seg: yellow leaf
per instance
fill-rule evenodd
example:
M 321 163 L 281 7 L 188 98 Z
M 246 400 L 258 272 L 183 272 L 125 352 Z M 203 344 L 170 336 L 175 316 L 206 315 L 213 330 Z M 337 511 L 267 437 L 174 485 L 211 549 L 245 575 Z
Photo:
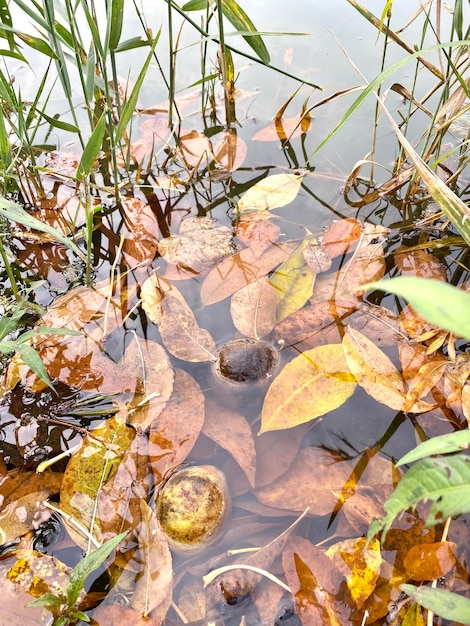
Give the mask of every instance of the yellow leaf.
M 348 587 L 353 601 L 357 609 L 361 609 L 365 602 L 375 589 L 380 572 L 382 561 L 380 549 L 380 542 L 375 538 L 366 545 L 367 538 L 360 538 L 356 540 L 350 539 L 335 544 L 328 549 L 326 553 L 334 562 L 338 569 L 345 575 Z
M 259 210 L 257 211 L 269 210 L 282 207 L 292 202 L 297 196 L 302 180 L 302 175 L 287 174 L 286 173 L 269 176 L 258 182 L 245 193 L 238 204 L 239 212 Z
M 260 433 L 276 430 L 290 428 L 309 421 L 341 406 L 353 393 L 357 384 L 348 369 L 341 344 L 332 344 L 316 347 L 303 353 L 294 359 L 285 366 L 269 388 L 263 406 L 261 420 L 261 428 Z
M 316 243 L 314 239 L 306 238 L 286 261 L 274 272 L 269 281 L 276 291 L 277 306 L 276 317 L 278 323 L 290 314 L 300 309 L 312 295 L 316 275 L 306 262 L 303 253 L 310 243 Z

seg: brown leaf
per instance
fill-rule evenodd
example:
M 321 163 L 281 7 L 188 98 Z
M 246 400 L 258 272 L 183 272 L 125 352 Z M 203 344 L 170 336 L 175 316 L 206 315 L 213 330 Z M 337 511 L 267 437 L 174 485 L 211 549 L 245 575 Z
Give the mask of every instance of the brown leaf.
M 153 620 L 151 618 L 142 616 L 139 611 L 136 610 L 129 606 L 120 604 L 108 605 L 105 600 L 93 614 L 93 622 L 100 626 L 128 626 L 132 623 L 132 626 L 161 626 L 161 622 Z
M 128 422 L 134 426 L 139 425 L 144 431 L 163 410 L 172 393 L 174 381 L 174 373 L 168 356 L 162 346 L 154 342 L 136 337 L 128 347 L 120 364 L 121 368 L 126 370 L 132 376 L 141 382 L 141 387 L 129 405 L 129 411 Z
M 403 342 L 399 344 L 399 355 L 402 368 L 402 374 L 407 386 L 405 406 L 405 411 L 410 411 L 417 401 L 425 397 L 444 375 L 448 361 L 445 357 L 438 353 L 432 356 L 428 356 L 425 347 L 419 344 L 414 344 L 407 342 Z
M 37 529 L 39 525 L 45 522 L 50 518 L 52 511 L 41 503 L 53 494 L 47 488 L 42 490 L 34 491 L 22 497 L 18 497 L 15 501 L 5 506 L 1 506 L 0 517 L 0 545 L 6 544 L 24 535 L 30 531 Z
M 253 437 L 252 430 L 245 417 L 239 413 L 232 411 L 214 403 L 208 403 L 203 429 L 204 434 L 226 450 L 232 455 L 244 472 L 251 486 L 254 487 L 256 466 L 256 455 Z
M 412 546 L 404 558 L 404 567 L 408 578 L 417 581 L 428 581 L 440 578 L 447 575 L 456 566 L 457 560 L 456 554 L 457 548 L 456 544 L 448 541 L 443 541 L 435 543 L 423 543 Z
M 419 249 L 409 249 L 403 245 L 394 251 L 394 261 L 397 268 L 401 270 L 401 275 L 416 276 L 446 281 L 447 279 L 447 273 L 444 267 L 433 254 L 425 250 Z
M 330 256 L 326 253 L 326 248 L 319 244 L 310 243 L 303 249 L 302 253 L 305 261 L 315 274 L 325 272 L 329 270 L 332 264 Z
M 151 321 L 156 324 L 160 323 L 163 313 L 161 303 L 165 295 L 169 293 L 179 299 L 184 301 L 184 298 L 180 291 L 168 280 L 164 277 L 154 273 L 142 283 L 141 288 L 140 295 L 143 309 Z
M 225 259 L 210 271 L 202 283 L 200 296 L 204 306 L 218 302 L 231 295 L 243 287 L 267 274 L 278 265 L 287 259 L 297 246 L 296 242 L 285 242 L 271 247 L 258 258 L 249 247 Z
M 347 218 L 335 221 L 331 225 L 326 228 L 321 241 L 322 245 L 326 250 L 331 259 L 341 255 L 345 255 L 355 250 L 359 242 L 363 232 L 363 225 L 359 220 L 352 218 Z
M 352 472 L 351 467 L 337 455 L 322 449 L 310 447 L 301 449 L 293 463 L 282 477 L 271 484 L 257 489 L 255 493 L 259 501 L 266 505 L 291 511 L 303 511 L 310 506 L 309 515 L 324 515 L 331 514 L 338 500 L 338 496 Z M 311 477 L 315 476 L 314 482 Z
M 195 362 L 216 361 L 216 347 L 213 339 L 209 332 L 199 326 L 195 317 L 188 305 L 172 295 L 166 295 L 161 304 L 163 314 L 159 324 L 159 330 L 164 344 L 172 355 L 185 361 Z
M 247 152 L 247 147 L 245 141 L 241 138 L 238 135 L 234 129 L 229 129 L 222 133 L 214 147 L 214 153 L 216 161 L 228 172 L 232 172 L 236 170 L 244 163 Z
M 271 484 L 286 472 L 297 456 L 302 442 L 309 425 L 307 424 L 288 431 L 279 431 L 263 433 L 263 435 L 255 438 L 256 460 L 256 486 L 261 487 Z
M 140 266 L 150 264 L 154 258 L 157 251 L 159 228 L 157 218 L 148 203 L 138 198 L 134 197 L 125 199 L 122 204 L 123 223 L 120 229 L 119 234 L 124 237 L 124 243 L 122 249 L 124 257 L 129 267 L 139 264 Z
M 251 249 L 255 257 L 259 257 L 279 239 L 280 235 L 280 227 L 271 221 L 271 215 L 256 211 L 243 213 L 235 225 L 235 232 L 238 238 L 243 244 Z
M 259 339 L 269 334 L 273 329 L 276 323 L 276 306 L 277 302 L 275 290 L 270 283 L 268 279 L 264 276 L 234 293 L 231 299 L 230 311 L 234 325 L 240 333 L 246 337 Z
M 178 136 L 179 152 L 185 164 L 188 168 L 192 168 L 199 167 L 199 165 L 205 165 L 214 159 L 210 142 L 205 135 L 195 130 L 191 131 L 182 131 L 186 133 Z
M 149 459 L 156 486 L 166 477 L 185 460 L 196 442 L 204 422 L 204 397 L 198 384 L 189 374 L 182 370 L 176 370 L 174 389 L 169 401 L 163 411 L 151 421 L 149 433 Z
M 266 142 L 282 140 L 281 141 L 290 140 L 301 135 L 303 133 L 308 132 L 311 123 L 311 119 L 310 115 L 300 115 L 288 118 L 277 119 L 267 126 L 257 132 L 252 138 L 252 140 Z

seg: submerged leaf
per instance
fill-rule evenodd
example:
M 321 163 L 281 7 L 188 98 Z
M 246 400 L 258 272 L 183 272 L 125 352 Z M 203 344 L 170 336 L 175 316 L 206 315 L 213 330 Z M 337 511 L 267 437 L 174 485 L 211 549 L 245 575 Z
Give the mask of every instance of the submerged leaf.
M 400 588 L 416 602 L 425 608 L 437 615 L 452 622 L 457 623 L 470 624 L 470 599 L 461 595 L 454 593 L 444 589 L 434 588 L 424 586 L 418 587 L 408 584 L 403 584 Z
M 272 141 L 288 141 L 305 133 L 310 129 L 311 119 L 310 115 L 301 115 L 303 114 L 292 117 L 276 119 L 271 123 L 256 133 L 252 138 L 253 141 L 271 142 Z
M 354 392 L 356 385 L 356 381 L 348 369 L 341 344 L 333 344 L 314 348 L 303 353 L 294 359 L 284 367 L 269 388 L 263 405 L 261 421 L 262 423 L 260 433 L 294 427 L 331 411 L 342 405 Z
M 241 334 L 247 337 L 259 339 L 269 334 L 273 329 L 276 323 L 276 294 L 274 289 L 266 277 L 263 277 L 247 285 L 232 295 L 231 302 L 230 311 L 234 325 Z
M 301 186 L 303 176 L 283 173 L 269 176 L 255 184 L 245 193 L 238 203 L 238 209 L 240 212 L 257 210 L 259 211 L 270 210 L 282 207 L 290 203 L 296 198 Z

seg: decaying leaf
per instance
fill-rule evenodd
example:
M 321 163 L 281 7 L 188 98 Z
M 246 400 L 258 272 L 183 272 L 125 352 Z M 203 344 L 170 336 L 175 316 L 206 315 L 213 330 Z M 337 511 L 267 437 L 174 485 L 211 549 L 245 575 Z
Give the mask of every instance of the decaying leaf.
M 159 228 L 157 218 L 148 203 L 138 198 L 134 197 L 125 199 L 122 204 L 123 223 L 119 233 L 125 237 L 122 249 L 123 255 L 126 260 L 128 266 L 150 264 L 156 254 L 157 249 Z
M 186 459 L 198 437 L 204 422 L 204 396 L 198 384 L 189 374 L 182 370 L 176 370 L 174 389 L 169 401 L 162 412 L 151 421 L 149 433 L 149 459 L 156 486 L 160 484 L 164 477 L 168 475 Z
M 334 344 L 317 347 L 304 352 L 295 358 L 282 369 L 269 388 L 264 401 L 262 412 L 260 434 L 267 431 L 290 428 L 309 421 L 339 407 L 354 393 L 356 382 L 347 365 L 341 344 Z
M 162 317 L 159 323 L 159 328 L 162 340 L 170 353 L 174 356 L 185 361 L 195 362 L 216 361 L 216 348 L 214 340 L 208 331 L 200 327 L 190 307 L 184 302 L 168 293 L 161 302 L 162 312 Z
M 308 132 L 311 123 L 311 119 L 310 115 L 300 115 L 288 118 L 277 119 L 267 126 L 257 132 L 252 138 L 251 140 L 267 142 L 279 140 L 283 141 L 290 140 L 301 135 L 303 133 Z
M 259 257 L 279 239 L 281 231 L 279 225 L 275 223 L 270 219 L 271 215 L 256 211 L 249 211 L 242 214 L 235 224 L 235 233 L 237 237 L 243 244 L 251 249 L 255 257 Z
M 394 259 L 396 267 L 400 270 L 402 276 L 417 276 L 425 278 L 430 278 L 447 281 L 447 273 L 445 268 L 433 254 L 425 250 L 419 249 L 412 249 L 402 246 L 394 250 Z
M 161 240 L 158 245 L 159 254 L 170 264 L 178 266 L 183 270 L 190 270 L 193 274 L 205 271 L 224 258 L 233 253 L 232 231 L 228 227 L 220 225 L 215 219 L 207 217 L 189 217 L 182 221 L 180 226 L 179 235 L 172 236 Z
M 234 254 L 221 262 L 209 272 L 202 283 L 200 297 L 204 306 L 221 301 L 245 286 L 264 276 L 287 258 L 297 246 L 294 242 L 278 243 L 269 248 L 259 257 L 249 248 Z
M 206 417 L 204 422 L 203 433 L 229 452 L 241 467 L 245 474 L 251 486 L 254 487 L 255 480 L 256 460 L 256 455 L 252 432 L 252 430 L 245 417 L 239 413 L 220 406 L 214 403 L 209 403 L 207 407 Z
M 415 544 L 410 548 L 405 557 L 403 563 L 408 580 L 421 581 L 435 580 L 446 576 L 456 566 L 457 560 L 456 554 L 457 548 L 455 543 L 447 541 L 440 542 Z
M 359 220 L 352 218 L 347 218 L 335 221 L 325 229 L 321 242 L 331 259 L 353 252 L 356 248 L 360 240 L 363 233 L 363 225 Z
M 230 311 L 234 325 L 240 333 L 246 337 L 259 339 L 269 334 L 273 329 L 276 323 L 276 306 L 277 302 L 275 290 L 270 283 L 266 276 L 261 278 L 247 285 L 233 294 L 231 300 Z
M 149 318 L 153 323 L 158 324 L 161 320 L 163 313 L 161 303 L 165 295 L 170 294 L 184 302 L 184 297 L 178 289 L 168 280 L 164 277 L 154 273 L 142 283 L 140 294 L 142 307 Z
M 290 256 L 272 275 L 269 280 L 276 293 L 277 305 L 276 318 L 278 322 L 282 321 L 285 317 L 301 308 L 312 295 L 316 274 L 307 263 L 304 256 L 304 252 L 312 241 L 307 237 L 294 252 Z
M 322 245 L 315 243 L 310 243 L 303 249 L 303 256 L 305 261 L 312 271 L 316 274 L 328 271 L 331 267 L 332 263 L 331 259 L 326 250 Z
M 259 211 L 270 210 L 282 207 L 290 203 L 296 198 L 300 188 L 303 176 L 299 174 L 290 174 L 284 173 L 269 176 L 255 184 L 245 193 L 238 203 L 238 209 L 240 212 L 257 210 Z
M 180 154 L 186 166 L 190 168 L 199 167 L 200 163 L 203 165 L 214 159 L 210 142 L 206 136 L 198 131 L 192 130 L 179 135 L 178 140 Z

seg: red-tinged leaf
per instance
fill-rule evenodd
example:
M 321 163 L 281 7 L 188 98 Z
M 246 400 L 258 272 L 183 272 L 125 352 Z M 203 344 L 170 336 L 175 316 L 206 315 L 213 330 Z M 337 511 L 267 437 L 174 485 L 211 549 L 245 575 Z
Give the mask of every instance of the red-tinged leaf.
M 199 165 L 205 166 L 209 162 L 213 160 L 214 158 L 210 142 L 205 135 L 195 130 L 193 130 L 179 136 L 178 139 L 180 154 L 186 166 L 190 168 L 200 167 Z
M 244 472 L 251 486 L 254 487 L 256 466 L 256 455 L 252 431 L 251 427 L 244 416 L 239 413 L 232 411 L 214 403 L 208 403 L 203 429 L 204 434 L 226 450 L 232 455 Z
M 204 422 L 204 397 L 199 386 L 193 378 L 183 370 L 176 370 L 174 389 L 169 401 L 160 415 L 154 418 L 150 425 L 149 436 L 149 460 L 154 476 L 156 486 L 176 468 L 182 464 L 192 449 L 198 437 Z
M 239 137 L 235 130 L 230 129 L 222 133 L 214 147 L 214 153 L 216 161 L 228 172 L 232 172 L 238 169 L 244 163 L 247 152 L 247 147 L 245 141 Z
M 266 505 L 291 511 L 303 511 L 309 506 L 309 515 L 326 515 L 331 514 L 337 503 L 339 494 L 350 477 L 352 472 L 351 466 L 335 454 L 319 448 L 301 448 L 295 460 L 284 475 L 273 483 L 264 487 L 257 489 L 255 493 L 259 501 Z M 311 480 L 314 475 L 316 480 Z
M 339 407 L 354 393 L 356 382 L 347 365 L 341 344 L 333 344 L 314 348 L 303 353 L 284 366 L 269 388 L 264 401 L 262 412 L 260 434 L 272 430 L 280 430 L 293 427 L 312 420 Z
M 159 329 L 163 342 L 170 353 L 181 360 L 194 362 L 216 361 L 216 345 L 209 331 L 200 327 L 190 308 L 186 303 L 171 295 L 166 295 L 161 303 L 163 315 L 159 323 Z
M 269 334 L 273 329 L 276 323 L 276 310 L 277 300 L 275 290 L 266 277 L 262 277 L 256 281 L 247 285 L 232 295 L 231 302 L 230 311 L 234 325 L 243 336 L 259 339 Z
M 321 242 L 332 260 L 341 255 L 345 255 L 355 250 L 363 233 L 363 226 L 361 222 L 354 218 L 347 218 L 335 221 L 325 229 Z
M 311 120 L 310 115 L 299 115 L 289 118 L 277 119 L 267 126 L 257 132 L 252 138 L 252 140 L 265 142 L 278 141 L 287 141 L 299 136 L 304 133 L 307 133 L 310 128 Z
M 218 302 L 233 294 L 240 289 L 267 274 L 286 259 L 297 246 L 295 242 L 279 243 L 267 250 L 258 258 L 249 247 L 238 253 L 234 254 L 221 262 L 208 273 L 201 286 L 201 300 L 204 306 Z

